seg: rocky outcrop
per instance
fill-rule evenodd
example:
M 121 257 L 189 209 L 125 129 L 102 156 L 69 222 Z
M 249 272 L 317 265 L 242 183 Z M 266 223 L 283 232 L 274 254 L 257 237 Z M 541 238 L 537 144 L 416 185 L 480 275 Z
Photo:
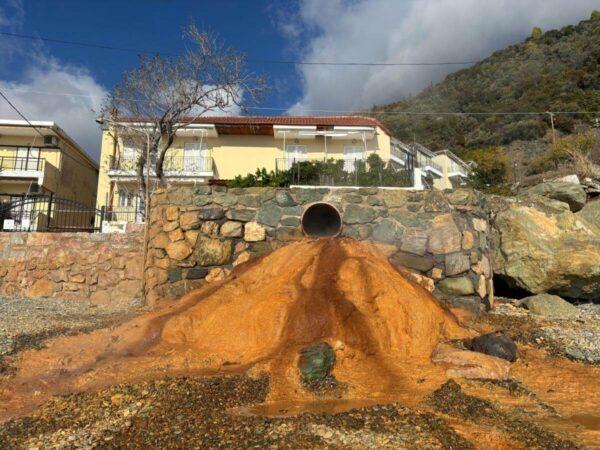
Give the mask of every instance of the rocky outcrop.
M 505 277 L 509 283 L 533 293 L 549 292 L 569 298 L 600 299 L 600 235 L 597 229 L 571 212 L 565 203 L 549 199 L 542 196 L 531 195 L 521 198 L 508 198 L 492 197 L 487 200 L 492 215 L 494 259 L 493 269 L 495 274 Z
M 585 206 L 587 195 L 582 185 L 571 182 L 561 181 L 555 181 L 553 182 L 549 182 L 541 183 L 527 190 L 526 193 L 532 195 L 540 195 L 569 204 L 571 211 L 575 212 L 580 210 Z
M 581 210 L 577 212 L 577 216 L 583 219 L 593 226 L 600 228 L 600 199 L 597 199 L 586 204 Z
M 549 294 L 538 294 L 533 296 L 527 297 L 521 300 L 521 304 L 533 313 L 536 314 L 548 317 L 561 318 L 570 317 L 578 314 L 578 309 L 573 305 L 558 296 Z

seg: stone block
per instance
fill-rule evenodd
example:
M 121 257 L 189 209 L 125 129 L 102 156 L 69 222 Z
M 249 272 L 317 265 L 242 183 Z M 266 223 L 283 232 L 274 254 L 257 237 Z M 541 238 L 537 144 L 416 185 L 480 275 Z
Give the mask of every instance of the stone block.
M 276 231 L 276 236 L 278 240 L 284 242 L 301 240 L 304 236 L 302 232 L 299 228 L 295 227 L 279 227 Z
M 402 267 L 417 270 L 421 272 L 426 272 L 433 268 L 434 262 L 433 258 L 428 256 L 422 256 L 409 253 L 401 252 L 397 252 L 390 258 L 390 262 L 397 267 Z
M 462 235 L 462 249 L 464 250 L 468 250 L 472 248 L 474 244 L 474 237 L 472 232 L 468 231 L 464 231 Z
M 28 290 L 27 295 L 30 297 L 37 298 L 52 297 L 55 290 L 56 285 L 52 281 L 48 279 L 38 279 Z
M 165 208 L 164 213 L 165 219 L 168 221 L 177 221 L 179 217 L 179 208 L 176 206 L 171 205 Z
M 398 241 L 402 238 L 403 232 L 403 228 L 393 219 L 384 219 L 374 225 L 372 232 L 372 238 L 378 241 L 383 242 L 394 242 Z
M 469 270 L 471 266 L 469 256 L 465 254 L 459 253 L 454 253 L 452 254 L 447 254 L 445 257 L 445 272 L 447 276 L 451 276 L 460 274 L 465 272 Z
M 435 217 L 432 224 L 431 234 L 429 238 L 428 247 L 429 252 L 435 254 L 446 254 L 460 251 L 462 247 L 462 235 L 455 223 L 451 214 L 443 214 Z
M 260 196 L 247 194 L 248 195 L 243 195 L 238 197 L 238 204 L 244 206 L 249 207 L 256 208 L 260 207 L 261 203 L 261 199 Z
M 182 268 L 178 267 L 172 267 L 174 268 L 170 268 L 167 272 L 168 276 L 168 281 L 171 283 L 177 282 L 181 280 L 182 280 Z
M 412 253 L 416 255 L 424 255 L 427 249 L 428 233 L 424 231 L 417 229 L 406 229 L 404 233 L 401 244 L 400 249 L 404 252 Z
M 243 225 L 241 222 L 233 221 L 227 221 L 221 225 L 220 232 L 221 236 L 228 237 L 241 237 L 243 234 Z
M 165 222 L 162 228 L 163 231 L 167 233 L 168 233 L 178 228 L 179 228 L 179 223 L 178 221 L 175 221 L 171 222 Z
M 472 281 L 468 277 L 464 276 L 463 277 L 453 278 L 446 278 L 438 282 L 437 287 L 442 293 L 449 295 L 471 295 L 474 293 L 474 289 Z
M 273 227 L 277 226 L 282 215 L 282 211 L 280 207 L 273 203 L 266 203 L 259 209 L 257 221 L 262 224 L 267 225 Z
M 201 229 L 202 233 L 208 236 L 212 236 L 214 237 L 218 236 L 219 232 L 219 223 L 214 221 L 207 221 L 202 223 Z
M 225 216 L 226 214 L 227 219 L 232 220 L 238 221 L 245 222 L 253 221 L 256 216 L 256 210 L 250 209 L 233 209 L 226 212 Z
M 180 215 L 179 221 L 181 229 L 184 230 L 195 229 L 199 228 L 202 222 L 197 212 L 192 211 L 190 212 L 185 212 Z
M 299 217 L 285 217 L 280 220 L 281 225 L 285 226 L 294 227 L 299 227 L 301 222 Z
M 204 267 L 192 267 L 194 268 L 190 268 L 185 271 L 185 278 L 190 280 L 197 279 L 201 279 L 206 277 L 208 273 L 208 269 Z
M 277 190 L 275 194 L 275 202 L 281 207 L 289 207 L 294 206 L 297 204 L 296 203 L 290 194 L 288 190 Z
M 172 231 L 168 232 L 169 241 L 174 242 L 185 239 L 184 238 L 184 234 L 181 228 L 177 228 Z
M 233 242 L 230 240 L 224 240 L 200 236 L 195 249 L 193 259 L 201 266 L 215 266 L 229 264 L 231 261 L 233 254 Z
M 179 241 L 175 242 L 172 242 L 166 247 L 166 251 L 169 257 L 172 259 L 180 261 L 188 257 L 192 252 L 192 250 L 188 243 L 184 241 Z
M 233 264 L 234 267 L 238 265 L 242 264 L 250 260 L 251 256 L 251 253 L 247 251 L 243 251 L 245 252 L 240 253 L 234 261 Z
M 372 222 L 377 216 L 376 211 L 371 207 L 364 206 L 360 206 L 355 204 L 349 204 L 345 209 L 343 215 L 343 222 L 347 224 L 351 224 L 368 223 Z
M 225 217 L 225 210 L 217 205 L 212 207 L 204 207 L 199 209 L 197 213 L 198 217 L 203 220 L 219 220 Z
M 266 231 L 263 226 L 256 222 L 249 222 L 245 225 L 244 232 L 244 240 L 248 242 L 252 242 L 263 241 L 266 239 Z

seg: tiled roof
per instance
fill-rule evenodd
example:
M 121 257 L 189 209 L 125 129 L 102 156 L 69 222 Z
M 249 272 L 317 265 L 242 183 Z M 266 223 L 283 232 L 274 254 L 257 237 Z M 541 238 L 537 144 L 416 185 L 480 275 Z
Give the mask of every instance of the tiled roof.
M 376 126 L 388 131 L 377 119 L 363 116 L 203 116 L 192 119 L 187 117 L 184 121 L 191 121 L 191 123 L 200 123 L 220 125 L 289 125 L 324 126 Z M 145 119 L 137 118 L 120 119 L 129 122 L 143 122 Z

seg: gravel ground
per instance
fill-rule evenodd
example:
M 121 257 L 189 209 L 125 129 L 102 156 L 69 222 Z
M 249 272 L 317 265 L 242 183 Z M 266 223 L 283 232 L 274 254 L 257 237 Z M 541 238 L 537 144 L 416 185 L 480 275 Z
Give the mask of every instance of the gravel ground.
M 130 317 L 127 310 L 96 307 L 86 300 L 75 301 L 71 300 L 45 299 L 36 299 L 13 297 L 0 297 L 0 370 L 4 357 L 15 353 L 23 349 L 39 347 L 45 339 L 62 334 L 71 334 L 103 327 L 120 322 Z M 134 310 L 132 305 L 130 312 Z
M 294 417 L 267 417 L 235 413 L 233 408 L 263 402 L 268 390 L 267 378 L 251 379 L 244 375 L 215 378 L 169 378 L 158 381 L 119 385 L 97 393 L 81 393 L 55 398 L 30 417 L 13 420 L 0 426 L 0 440 L 6 448 L 40 449 L 45 448 L 262 448 L 355 448 L 472 449 L 480 445 L 460 435 L 452 426 L 458 419 L 470 429 L 478 428 L 480 432 L 506 436 L 519 448 L 571 449 L 577 445 L 535 424 L 516 411 L 510 415 L 502 412 L 489 401 L 464 394 L 458 384 L 450 381 L 433 393 L 418 408 L 409 408 L 394 404 L 356 408 L 339 414 L 307 413 Z
M 502 320 L 528 323 L 528 332 L 523 335 L 517 337 L 517 340 L 525 341 L 537 347 L 544 348 L 552 354 L 563 356 L 586 363 L 600 364 L 600 304 L 586 303 L 577 306 L 579 312 L 575 317 L 561 319 L 544 317 L 529 312 L 526 308 L 518 306 L 518 301 L 507 299 L 500 299 L 490 316 Z M 507 322 L 507 328 L 515 325 Z

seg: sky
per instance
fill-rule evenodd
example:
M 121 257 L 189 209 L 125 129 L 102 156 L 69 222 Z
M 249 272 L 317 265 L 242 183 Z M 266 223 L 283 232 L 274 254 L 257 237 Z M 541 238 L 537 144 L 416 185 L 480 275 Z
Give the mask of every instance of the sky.
M 200 29 L 210 30 L 226 45 L 246 54 L 249 70 L 267 77 L 269 90 L 257 108 L 247 110 L 253 114 L 317 114 L 362 111 L 377 105 L 396 101 L 416 93 L 466 65 L 420 66 L 350 66 L 273 64 L 266 61 L 359 62 L 403 63 L 477 60 L 527 37 L 535 25 L 547 30 L 578 22 L 589 17 L 592 10 L 600 7 L 597 0 L 203 0 L 0 0 L 0 32 L 13 33 L 162 53 L 178 53 L 184 49 L 182 30 L 192 19 Z M 0 35 L 0 88 L 30 120 L 51 120 L 57 122 L 97 160 L 100 152 L 100 134 L 95 119 L 106 96 L 125 71 L 138 65 L 138 53 L 75 46 Z M 0 118 L 18 118 L 15 112 L 0 98 Z

